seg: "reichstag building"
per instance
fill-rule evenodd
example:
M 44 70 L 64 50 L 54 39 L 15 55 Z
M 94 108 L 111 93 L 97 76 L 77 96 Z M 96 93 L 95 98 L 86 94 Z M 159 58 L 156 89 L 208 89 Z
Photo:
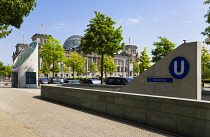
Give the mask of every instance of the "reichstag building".
M 73 35 L 66 39 L 66 40 L 63 45 L 66 54 L 64 56 L 69 57 L 71 52 L 75 52 L 75 51 L 86 59 L 86 63 L 84 65 L 85 69 L 85 73 L 81 74 L 76 72 L 75 76 L 86 78 L 89 77 L 98 77 L 100 76 L 100 72 L 94 73 L 89 72 L 88 69 L 90 62 L 93 61 L 97 67 L 99 63 L 98 62 L 100 57 L 101 56 L 94 53 L 90 55 L 85 54 L 81 51 L 80 46 L 82 36 L 80 35 Z M 117 71 L 112 73 L 111 76 L 117 77 L 121 76 L 122 77 L 128 77 L 126 76 L 132 77 L 138 74 L 133 73 L 131 69 L 128 73 L 129 64 L 131 61 L 135 61 L 138 59 L 136 55 L 137 55 L 137 49 L 138 47 L 134 45 L 126 45 L 124 50 L 122 51 L 118 54 L 113 57 L 115 63 L 117 67 L 116 69 Z M 31 37 L 32 41 L 38 40 L 39 49 L 41 49 L 41 45 L 46 41 L 43 41 L 52 35 L 40 34 L 35 34 Z M 16 50 L 13 54 L 12 59 L 13 57 L 13 63 L 16 58 L 21 52 L 28 44 L 26 44 L 18 43 L 16 46 Z M 62 71 L 54 75 L 61 78 L 68 77 L 72 77 L 73 73 L 71 67 L 69 67 L 70 72 L 66 74 L 63 70 L 63 64 L 61 61 L 60 66 Z M 38 59 L 38 69 L 42 69 L 42 60 L 39 56 Z M 52 73 L 48 74 L 45 74 L 39 73 L 39 77 L 52 77 Z M 110 76 L 111 75 L 109 73 L 108 76 Z

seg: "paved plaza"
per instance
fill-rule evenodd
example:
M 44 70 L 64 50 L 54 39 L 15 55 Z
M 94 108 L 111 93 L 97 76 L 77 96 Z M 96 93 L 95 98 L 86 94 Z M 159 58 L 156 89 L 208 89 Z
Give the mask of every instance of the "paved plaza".
M 155 131 L 130 124 L 111 119 L 83 111 L 78 110 L 73 108 L 43 100 L 40 97 L 40 89 L 12 88 L 3 85 L 3 83 L 0 83 L 0 121 L 1 119 L 0 128 L 0 137 L 29 137 L 27 136 L 34 137 L 84 137 L 111 137 L 109 136 L 118 137 L 133 137 L 146 136 L 144 137 L 171 136 L 166 134 Z

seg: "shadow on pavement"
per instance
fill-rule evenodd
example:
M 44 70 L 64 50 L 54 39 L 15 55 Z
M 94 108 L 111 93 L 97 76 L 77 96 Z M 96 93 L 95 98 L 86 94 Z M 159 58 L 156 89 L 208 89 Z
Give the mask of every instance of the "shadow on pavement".
M 69 108 L 82 112 L 96 116 L 110 120 L 123 124 L 127 124 L 128 125 L 136 128 L 140 128 L 147 131 L 151 132 L 155 132 L 161 135 L 166 135 L 167 133 L 167 137 L 170 137 L 177 136 L 177 135 L 161 130 L 154 128 L 146 126 L 136 123 L 121 119 L 110 116 L 108 116 L 104 114 L 100 113 L 85 109 L 70 105 L 69 105 L 62 103 L 57 102 L 52 100 L 42 98 L 41 96 L 33 96 L 33 98 L 38 99 L 43 101 L 47 101 L 47 102 L 62 106 L 63 107 Z

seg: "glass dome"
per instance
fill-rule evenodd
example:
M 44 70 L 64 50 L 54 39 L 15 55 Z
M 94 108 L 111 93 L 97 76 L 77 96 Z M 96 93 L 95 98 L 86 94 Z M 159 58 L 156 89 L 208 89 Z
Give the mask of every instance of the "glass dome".
M 17 57 L 14 62 L 13 67 L 13 69 L 17 68 L 24 63 L 33 52 L 37 45 L 37 44 L 38 43 L 34 42 L 32 43 L 27 46 L 25 46 L 27 47 L 22 50 L 24 51 L 21 51 L 21 52 Z
M 64 42 L 63 48 L 66 49 L 71 50 L 73 48 L 79 47 L 80 43 L 81 45 L 81 40 L 82 36 L 80 35 L 74 35 L 70 37 Z

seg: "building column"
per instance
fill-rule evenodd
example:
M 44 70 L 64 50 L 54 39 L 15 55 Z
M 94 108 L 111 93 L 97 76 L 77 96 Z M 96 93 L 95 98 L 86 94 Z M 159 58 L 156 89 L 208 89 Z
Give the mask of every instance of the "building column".
M 120 59 L 119 63 L 120 61 L 119 66 L 119 72 L 121 72 L 121 64 L 122 64 Z
M 127 60 L 123 60 L 123 76 L 124 78 L 125 68 L 125 61 Z

